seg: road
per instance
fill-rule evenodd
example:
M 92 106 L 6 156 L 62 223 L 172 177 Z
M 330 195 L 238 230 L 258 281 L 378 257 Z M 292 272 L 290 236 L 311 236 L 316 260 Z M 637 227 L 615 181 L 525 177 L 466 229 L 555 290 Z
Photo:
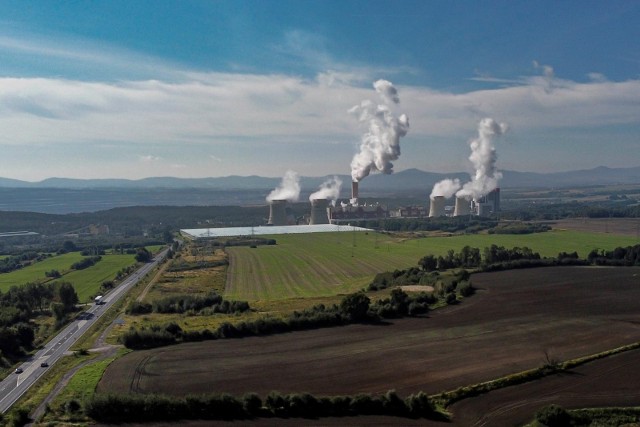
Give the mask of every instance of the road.
M 41 367 L 41 363 L 46 363 L 50 367 L 56 363 L 59 359 L 105 312 L 123 296 L 149 272 L 154 268 L 166 257 L 168 250 L 167 248 L 153 258 L 151 262 L 146 264 L 129 276 L 118 286 L 103 297 L 101 305 L 93 305 L 80 315 L 42 348 L 19 367 L 23 372 L 19 374 L 15 373 L 11 374 L 0 383 L 0 413 L 5 413 L 46 371 L 49 367 Z

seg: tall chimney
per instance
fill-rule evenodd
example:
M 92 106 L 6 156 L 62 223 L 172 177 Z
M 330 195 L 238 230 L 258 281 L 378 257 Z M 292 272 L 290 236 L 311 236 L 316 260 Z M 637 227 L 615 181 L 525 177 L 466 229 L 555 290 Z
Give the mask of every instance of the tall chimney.
M 350 204 L 353 206 L 357 206 L 358 204 L 358 182 L 356 181 L 352 181 L 352 197 L 350 200 Z

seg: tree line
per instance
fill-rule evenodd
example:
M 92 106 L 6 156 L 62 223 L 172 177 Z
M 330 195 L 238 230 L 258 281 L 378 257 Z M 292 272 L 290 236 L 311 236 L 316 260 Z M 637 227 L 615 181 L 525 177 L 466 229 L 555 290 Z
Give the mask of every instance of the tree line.
M 366 415 L 380 415 L 411 418 L 445 419 L 443 415 L 437 411 L 432 401 L 424 392 L 413 394 L 403 399 L 393 389 L 382 395 L 358 394 L 351 396 L 327 396 L 317 397 L 308 393 L 299 393 L 283 394 L 271 391 L 263 400 L 255 393 L 248 393 L 239 398 L 228 394 L 212 395 L 194 395 L 183 397 L 175 397 L 151 394 L 142 395 L 134 394 L 96 394 L 84 402 L 84 411 L 87 416 L 99 422 L 108 423 L 173 421 L 189 419 L 210 420 L 241 420 L 262 417 L 302 418 L 311 419 L 322 417 L 340 417 Z
M 211 292 L 203 296 L 193 295 L 182 295 L 165 297 L 154 301 L 153 304 L 135 301 L 130 304 L 127 309 L 127 314 L 146 314 L 154 312 L 157 313 L 183 313 L 188 312 L 194 314 L 201 314 L 205 315 L 219 313 L 231 314 L 234 313 L 242 313 L 251 309 L 247 301 L 234 301 L 226 300 L 221 296 L 215 292 Z
M 363 291 L 345 296 L 340 303 L 327 306 L 319 304 L 305 310 L 295 311 L 285 318 L 267 316 L 251 321 L 242 321 L 236 324 L 225 322 L 214 330 L 184 331 L 175 321 L 163 326 L 155 325 L 138 329 L 132 327 L 120 337 L 121 343 L 131 349 L 145 349 L 186 342 L 255 336 L 345 325 L 353 323 L 376 323 L 384 319 L 398 318 L 406 316 L 419 316 L 428 312 L 430 304 L 435 303 L 438 299 L 427 293 L 408 294 L 398 287 L 392 291 L 389 298 L 383 298 L 373 303 Z M 454 294 L 454 299 L 447 302 L 454 303 L 456 299 Z

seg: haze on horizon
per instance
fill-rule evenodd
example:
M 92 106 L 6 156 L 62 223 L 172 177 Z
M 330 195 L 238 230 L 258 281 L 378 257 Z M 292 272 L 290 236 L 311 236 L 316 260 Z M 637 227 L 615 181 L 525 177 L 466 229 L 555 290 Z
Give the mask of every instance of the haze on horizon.
M 414 168 L 436 172 L 469 171 L 469 141 L 474 138 L 479 121 L 487 117 L 509 124 L 509 132 L 497 143 L 498 169 L 549 172 L 591 168 L 639 166 L 640 119 L 640 3 L 624 1 L 442 2 L 368 0 L 284 1 L 165 1 L 53 2 L 4 0 L 0 29 L 0 177 L 37 181 L 50 177 L 137 179 L 150 176 L 211 177 L 234 175 L 282 176 L 289 169 L 309 177 L 349 173 L 351 160 L 358 150 L 362 131 L 348 110 L 368 99 L 374 99 L 372 84 L 381 79 L 394 83 L 401 103 L 390 106 L 392 114 L 407 113 L 412 127 L 401 143 L 402 153 L 393 165 L 396 171 Z

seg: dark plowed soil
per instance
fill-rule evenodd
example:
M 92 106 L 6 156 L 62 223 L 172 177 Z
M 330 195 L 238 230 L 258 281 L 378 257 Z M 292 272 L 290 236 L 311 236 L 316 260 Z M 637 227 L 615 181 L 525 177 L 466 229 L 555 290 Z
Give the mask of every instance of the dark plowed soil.
M 461 304 L 436 311 L 428 318 L 396 320 L 390 325 L 358 325 L 261 337 L 192 343 L 146 351 L 134 352 L 114 362 L 109 368 L 99 386 L 99 391 L 134 392 L 158 392 L 176 395 L 190 393 L 227 392 L 238 395 L 251 391 L 264 395 L 273 389 L 283 392 L 309 392 L 319 395 L 350 394 L 362 392 L 381 393 L 394 388 L 402 395 L 421 391 L 434 393 L 539 366 L 544 362 L 545 356 L 561 360 L 594 353 L 640 340 L 640 268 L 617 268 L 565 267 L 521 270 L 473 275 L 473 282 L 479 291 Z M 455 417 L 474 416 L 474 408 L 464 409 L 464 400 L 454 407 Z

